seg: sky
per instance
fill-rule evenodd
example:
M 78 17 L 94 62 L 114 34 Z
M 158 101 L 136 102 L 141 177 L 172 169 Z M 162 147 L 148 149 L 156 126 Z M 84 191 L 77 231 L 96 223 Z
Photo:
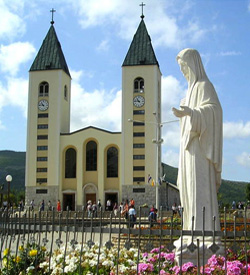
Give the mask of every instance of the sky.
M 56 0 L 52 1 L 42 0 L 0 0 L 0 150 L 26 151 L 28 87 L 29 70 L 49 29 L 52 14 L 50 10 L 54 7 L 54 26 L 72 76 L 71 99 L 71 132 L 89 126 L 93 126 L 112 131 L 121 131 L 121 106 L 122 64 L 141 19 L 142 10 L 141 1 L 131 0 Z M 187 84 L 176 61 L 176 56 L 183 48 L 195 48 L 200 52 L 206 72 L 216 90 L 223 109 L 223 166 L 222 179 L 250 182 L 250 37 L 250 0 L 144 0 L 144 19 L 162 74 L 162 123 L 176 119 L 172 113 L 171 108 L 178 107 L 181 99 L 185 97 Z M 178 167 L 179 147 L 179 123 L 164 124 L 162 135 L 164 142 L 162 146 L 162 161 L 174 167 Z

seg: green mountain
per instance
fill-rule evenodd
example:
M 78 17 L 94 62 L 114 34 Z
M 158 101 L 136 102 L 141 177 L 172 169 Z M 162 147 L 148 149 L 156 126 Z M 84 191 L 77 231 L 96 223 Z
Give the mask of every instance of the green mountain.
M 25 159 L 26 153 L 24 152 L 20 152 L 10 151 L 4 150 L 6 151 L 0 151 L 0 186 L 4 185 L 4 190 L 8 189 L 7 188 L 6 179 L 7 174 L 12 176 L 11 189 L 19 191 L 20 190 L 24 190 L 25 184 Z
M 18 152 L 5 150 L 0 152 L 0 186 L 4 184 L 4 190 L 7 190 L 6 178 L 9 173 L 12 177 L 11 188 L 13 190 L 20 191 L 25 189 L 25 160 L 26 152 Z M 221 186 L 219 190 L 219 200 L 224 204 L 231 204 L 234 199 L 236 202 L 246 200 L 246 190 L 247 182 L 232 181 L 226 180 L 222 180 Z M 163 176 L 165 173 L 165 180 L 171 183 L 176 184 L 177 180 L 178 169 L 163 163 L 162 166 Z

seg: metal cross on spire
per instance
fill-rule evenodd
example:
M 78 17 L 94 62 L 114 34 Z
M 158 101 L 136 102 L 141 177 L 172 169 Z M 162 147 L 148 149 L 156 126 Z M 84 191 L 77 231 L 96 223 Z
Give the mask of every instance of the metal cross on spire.
M 142 13 L 141 18 L 143 19 L 144 18 L 143 9 L 143 8 L 146 4 L 143 3 L 143 2 L 138 6 L 141 6 L 142 8 Z
M 49 11 L 52 13 L 52 19 L 51 23 L 53 26 L 54 22 L 53 18 L 54 16 L 54 12 L 56 12 L 56 11 L 53 7 L 52 10 Z

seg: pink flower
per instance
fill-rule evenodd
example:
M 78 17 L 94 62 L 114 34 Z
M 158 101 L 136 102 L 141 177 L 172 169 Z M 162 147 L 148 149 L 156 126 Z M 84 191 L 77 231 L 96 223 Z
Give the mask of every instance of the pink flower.
M 161 270 L 160 271 L 160 275 L 169 275 L 169 273 L 165 272 L 167 271 Z
M 236 260 L 237 261 L 227 262 L 227 272 L 228 270 L 227 274 L 230 275 L 240 275 L 241 273 L 241 269 L 243 268 L 243 264 L 240 261 Z M 225 269 L 225 266 L 224 267 Z
M 151 250 L 150 253 L 159 253 L 160 249 L 161 248 L 155 248 Z
M 188 271 L 188 269 L 194 267 L 194 264 L 192 262 L 188 262 L 182 265 L 182 271 L 185 271 L 183 272 Z
M 160 248 L 155 248 L 150 251 L 150 253 L 159 253 L 161 248 L 161 251 L 164 247 L 165 246 L 161 246 Z
M 206 274 L 212 274 L 212 270 L 213 271 L 210 267 L 205 267 L 204 272 Z M 200 268 L 200 272 L 202 275 L 203 271 L 203 267 Z
M 218 264 L 217 260 L 217 256 L 215 254 L 211 256 L 208 260 L 208 264 L 213 266 Z
M 178 266 L 174 266 L 174 267 L 169 270 L 171 270 L 175 272 L 175 274 L 179 274 L 180 270 L 180 267 Z
M 142 256 L 144 257 L 142 258 L 147 258 L 148 257 L 148 253 L 146 252 L 145 253 L 144 252 Z
M 175 253 L 165 253 L 164 256 L 164 258 L 168 261 L 172 262 L 173 263 L 175 259 Z
M 154 269 L 153 264 L 147 263 L 140 263 L 138 267 L 139 273 L 142 274 L 146 272 L 152 272 Z
M 152 257 L 150 258 L 146 261 L 151 262 L 153 263 L 156 262 L 156 258 Z

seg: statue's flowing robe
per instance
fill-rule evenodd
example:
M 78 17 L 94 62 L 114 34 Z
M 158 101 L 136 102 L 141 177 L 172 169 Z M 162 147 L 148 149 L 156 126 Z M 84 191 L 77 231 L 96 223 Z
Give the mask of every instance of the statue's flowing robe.
M 187 64 L 195 77 L 189 87 L 186 98 L 185 105 L 192 109 L 191 116 L 185 116 L 180 119 L 181 131 L 179 170 L 177 183 L 180 191 L 180 197 L 182 206 L 184 210 L 183 217 L 183 229 L 192 230 L 192 218 L 194 215 L 194 230 L 202 230 L 203 220 L 203 207 L 205 207 L 205 230 L 213 230 L 213 216 L 216 216 L 216 230 L 220 229 L 218 212 L 217 191 L 221 182 L 222 150 L 222 109 L 215 90 L 212 84 L 208 79 L 203 68 L 200 58 L 196 56 L 196 51 L 193 57 L 191 52 L 186 55 L 182 52 L 177 56 L 183 59 Z

